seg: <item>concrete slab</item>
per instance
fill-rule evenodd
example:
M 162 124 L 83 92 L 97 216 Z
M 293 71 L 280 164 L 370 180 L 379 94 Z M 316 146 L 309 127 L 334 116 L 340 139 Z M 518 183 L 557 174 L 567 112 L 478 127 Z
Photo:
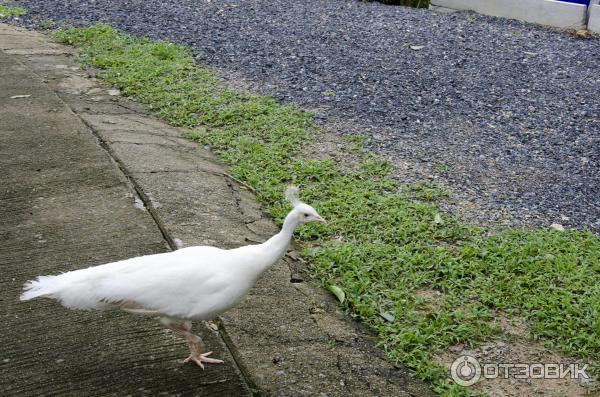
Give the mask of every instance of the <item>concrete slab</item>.
M 72 49 L 62 46 L 52 42 L 45 36 L 36 32 L 34 32 L 23 30 L 12 30 L 8 28 L 3 28 L 0 32 L 0 49 L 5 51 L 7 54 L 18 55 L 29 55 L 52 54 L 52 55 L 72 53 Z
M 180 172 L 203 171 L 221 175 L 225 171 L 212 161 L 204 159 L 196 148 L 192 148 L 183 145 L 179 146 L 152 144 L 146 144 L 142 145 L 135 143 L 115 142 L 110 145 L 117 157 L 135 160 L 128 164 L 128 168 L 132 173 L 145 172 L 166 172 L 175 171 Z M 164 157 L 157 154 L 166 154 Z
M 183 246 L 204 245 L 214 245 L 226 248 L 232 248 L 247 244 L 245 237 L 258 238 L 255 234 L 245 229 L 242 215 L 240 214 L 226 179 L 221 175 L 203 172 L 175 172 L 157 173 L 132 173 L 133 176 L 143 189 L 145 194 L 157 205 L 153 205 L 161 219 L 163 219 L 170 235 L 182 241 Z
M 600 33 L 600 3 L 596 2 L 595 4 L 591 4 L 588 11 L 588 30 L 596 33 Z
M 129 257 L 166 251 L 168 246 L 150 213 L 135 207 L 135 192 L 112 158 L 100 145 L 93 133 L 48 87 L 43 80 L 13 55 L 0 51 L 0 185 L 0 274 L 2 310 L 0 314 L 0 382 L 3 396 L 35 396 L 58 395 L 88 396 L 109 395 L 251 395 L 250 391 L 218 333 L 201 326 L 200 333 L 217 356 L 225 357 L 226 364 L 219 367 L 209 367 L 203 373 L 195 366 L 181 364 L 187 349 L 184 342 L 164 332 L 156 321 L 115 312 L 78 312 L 65 309 L 53 301 L 18 302 L 18 296 L 25 281 L 41 274 L 52 274 Z M 0 48 L 18 48 L 18 44 L 28 40 L 14 41 L 14 35 L 0 35 Z M 27 98 L 10 99 L 13 94 L 29 94 Z M 8 31 L 4 25 L 0 25 L 2 33 Z

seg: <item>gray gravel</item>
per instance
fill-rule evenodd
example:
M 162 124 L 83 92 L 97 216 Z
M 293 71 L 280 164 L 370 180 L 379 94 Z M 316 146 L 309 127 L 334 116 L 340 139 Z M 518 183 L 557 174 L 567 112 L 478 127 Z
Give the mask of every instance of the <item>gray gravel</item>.
M 349 0 L 260 1 L 224 0 L 133 1 L 99 0 L 93 1 L 23 0 L 18 2 L 30 10 L 21 23 L 34 27 L 44 18 L 79 25 L 101 20 L 132 33 L 173 40 L 192 46 L 206 63 L 223 69 L 227 79 L 241 79 L 257 90 L 317 111 L 317 120 L 337 133 L 357 132 L 373 136 L 372 147 L 396 163 L 402 179 L 432 178 L 451 186 L 461 198 L 487 208 L 479 215 L 481 219 L 502 213 L 518 223 L 548 225 L 553 222 L 600 231 L 600 39 L 577 39 L 565 33 L 531 24 L 465 13 L 440 16 L 430 11 Z

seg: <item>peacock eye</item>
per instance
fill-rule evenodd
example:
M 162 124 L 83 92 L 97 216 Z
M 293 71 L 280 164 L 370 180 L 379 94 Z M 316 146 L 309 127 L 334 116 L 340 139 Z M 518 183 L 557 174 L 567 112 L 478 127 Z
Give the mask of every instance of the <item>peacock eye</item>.
M 310 214 L 304 213 L 304 217 L 308 217 L 309 215 Z

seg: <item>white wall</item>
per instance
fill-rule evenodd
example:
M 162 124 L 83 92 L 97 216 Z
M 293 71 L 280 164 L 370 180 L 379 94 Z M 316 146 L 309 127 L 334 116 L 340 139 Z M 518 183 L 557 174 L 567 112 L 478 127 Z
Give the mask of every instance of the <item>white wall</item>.
M 598 33 L 600 33 L 600 0 L 592 0 L 589 10 L 588 30 Z
M 581 4 L 577 4 L 551 0 L 431 0 L 431 6 L 435 6 L 461 10 L 471 10 L 483 14 L 521 20 L 563 28 L 572 28 L 577 29 L 584 28 L 586 24 L 586 6 Z

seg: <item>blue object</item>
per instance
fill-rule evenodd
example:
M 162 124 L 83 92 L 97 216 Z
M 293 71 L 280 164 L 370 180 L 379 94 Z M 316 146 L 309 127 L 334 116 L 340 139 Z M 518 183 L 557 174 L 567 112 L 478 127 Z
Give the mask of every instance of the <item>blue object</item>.
M 591 0 L 557 0 L 559 1 L 573 3 L 581 4 L 585 5 L 589 5 L 590 1 Z

